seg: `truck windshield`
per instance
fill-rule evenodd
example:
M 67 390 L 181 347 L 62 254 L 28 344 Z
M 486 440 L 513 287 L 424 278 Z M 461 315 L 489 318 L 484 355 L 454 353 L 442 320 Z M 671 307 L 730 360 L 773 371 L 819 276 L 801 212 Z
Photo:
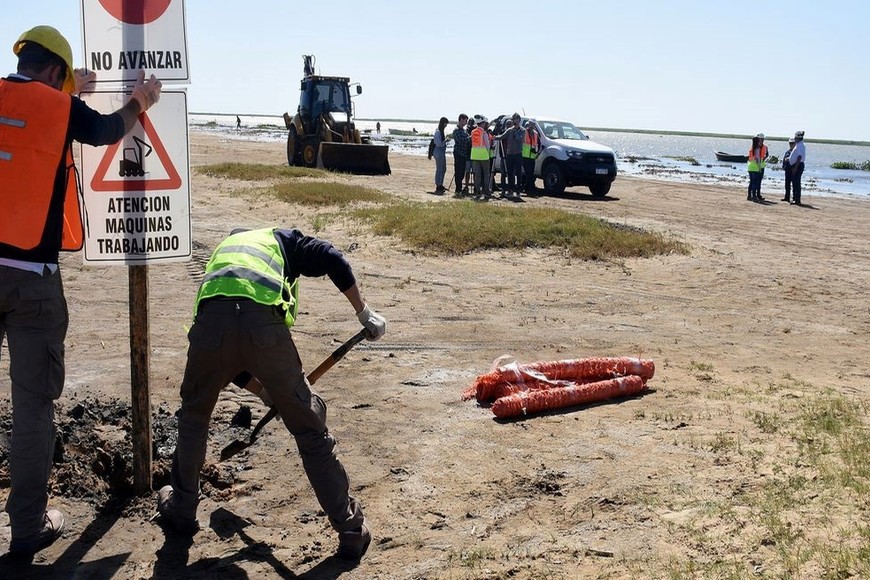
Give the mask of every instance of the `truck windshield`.
M 554 139 L 579 140 L 586 140 L 589 138 L 578 128 L 570 123 L 558 121 L 537 120 L 542 132 L 549 138 Z

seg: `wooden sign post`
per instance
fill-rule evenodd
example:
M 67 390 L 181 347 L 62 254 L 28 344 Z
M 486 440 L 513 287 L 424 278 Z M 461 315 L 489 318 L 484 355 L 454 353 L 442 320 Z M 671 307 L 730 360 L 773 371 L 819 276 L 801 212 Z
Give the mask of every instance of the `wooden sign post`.
M 140 494 L 152 490 L 152 434 L 150 400 L 149 363 L 148 271 L 147 265 L 133 265 L 128 267 L 129 275 L 129 302 L 132 414 L 133 476 L 135 492 Z

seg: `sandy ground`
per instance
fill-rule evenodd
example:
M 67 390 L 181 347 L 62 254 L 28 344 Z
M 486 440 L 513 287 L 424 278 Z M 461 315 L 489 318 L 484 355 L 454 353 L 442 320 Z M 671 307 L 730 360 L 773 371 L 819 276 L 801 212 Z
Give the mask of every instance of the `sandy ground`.
M 203 528 L 190 543 L 168 536 L 152 521 L 152 496 L 104 503 L 54 494 L 53 503 L 69 514 L 67 532 L 26 570 L 28 577 L 125 578 L 508 578 L 663 577 L 671 567 L 727 560 L 744 572 L 777 571 L 781 561 L 751 513 L 726 516 L 698 505 L 751 490 L 773 476 L 778 454 L 752 420 L 752 412 L 775 411 L 781 397 L 810 397 L 823 390 L 866 401 L 870 393 L 870 304 L 865 293 L 870 284 L 870 204 L 865 200 L 805 196 L 803 208 L 779 203 L 780 192 L 764 190 L 768 205 L 748 203 L 742 189 L 618 178 L 608 198 L 594 199 L 581 187 L 560 196 L 530 199 L 525 206 L 551 206 L 665 233 L 691 245 L 690 254 L 601 262 L 574 261 L 555 251 L 497 251 L 450 258 L 412 253 L 398 239 L 380 238 L 329 210 L 315 210 L 236 193 L 250 185 L 193 172 L 192 178 L 194 258 L 190 263 L 150 266 L 151 395 L 154 407 L 175 412 L 186 353 L 185 330 L 201 268 L 215 244 L 234 226 L 291 225 L 331 240 L 349 256 L 368 302 L 389 320 L 387 335 L 378 343 L 363 343 L 321 379 L 315 388 L 330 405 L 330 425 L 356 497 L 363 503 L 375 541 L 358 567 L 350 568 L 331 557 L 337 543 L 305 480 L 292 440 L 280 424 L 272 424 L 256 447 L 228 462 L 230 487 L 205 499 L 198 512 Z M 657 372 L 646 395 L 616 403 L 572 409 L 512 422 L 496 422 L 488 409 L 460 400 L 461 392 L 501 354 L 526 362 L 590 356 L 641 356 L 655 360 Z M 61 406 L 130 397 L 126 268 L 81 266 L 81 256 L 71 255 L 62 264 L 71 316 L 67 345 L 67 383 Z M 304 279 L 301 319 L 293 333 L 309 371 L 359 327 L 348 304 L 326 279 Z M 421 157 L 393 156 L 391 177 L 340 177 L 412 200 L 453 201 L 431 195 L 434 164 Z M 191 151 L 193 166 L 227 161 L 284 163 L 283 145 L 232 141 L 193 133 Z M 254 399 L 228 388 L 216 411 L 208 461 L 215 462 L 239 403 L 252 405 L 255 420 L 265 412 Z M 4 345 L 0 394 L 8 401 L 8 354 Z M 808 513 L 794 523 L 811 527 L 818 513 Z M 841 514 L 843 520 L 869 517 L 865 512 Z M 5 544 L 10 528 L 2 527 L 0 542 Z

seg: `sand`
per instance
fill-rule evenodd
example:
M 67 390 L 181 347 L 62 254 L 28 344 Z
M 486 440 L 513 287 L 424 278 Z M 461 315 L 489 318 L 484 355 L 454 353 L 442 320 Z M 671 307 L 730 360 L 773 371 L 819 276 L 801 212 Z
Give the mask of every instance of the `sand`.
M 228 487 L 205 498 L 198 513 L 204 529 L 190 543 L 166 535 L 150 518 L 154 498 L 125 498 L 101 508 L 93 498 L 54 496 L 51 502 L 69 515 L 65 536 L 39 555 L 27 574 L 87 578 L 496 578 L 655 577 L 696 564 L 706 571 L 720 561 L 746 573 L 788 569 L 754 502 L 769 481 L 807 466 L 795 465 L 793 439 L 783 434 L 803 403 L 811 404 L 823 393 L 865 403 L 870 395 L 870 304 L 865 293 L 870 284 L 870 202 L 855 199 L 805 196 L 803 208 L 780 203 L 781 191 L 762 190 L 770 204 L 749 203 L 742 187 L 685 185 L 619 177 L 606 199 L 593 199 L 585 188 L 529 200 L 526 207 L 554 207 L 660 232 L 689 244 L 690 254 L 585 263 L 551 250 L 491 251 L 454 258 L 412 252 L 398 239 L 379 237 L 330 210 L 301 207 L 239 193 L 252 185 L 191 172 L 194 255 L 190 263 L 149 266 L 151 399 L 166 419 L 177 408 L 186 350 L 185 330 L 202 266 L 214 246 L 233 226 L 295 226 L 333 241 L 350 259 L 366 299 L 390 321 L 384 339 L 358 346 L 315 386 L 330 407 L 329 422 L 355 495 L 363 504 L 375 540 L 363 561 L 353 569 L 330 557 L 337 544 L 303 474 L 293 441 L 278 422 L 270 426 L 256 447 L 226 464 Z M 495 422 L 490 410 L 460 399 L 461 392 L 501 354 L 523 362 L 592 356 L 639 356 L 655 360 L 656 373 L 643 397 L 507 422 Z M 126 268 L 82 266 L 80 255 L 67 255 L 62 264 L 71 320 L 67 341 L 67 384 L 60 406 L 130 397 Z M 309 371 L 359 328 L 351 308 L 327 279 L 304 279 L 302 311 L 294 336 Z M 392 155 L 392 176 L 337 178 L 417 201 L 453 201 L 431 195 L 434 164 L 423 157 Z M 229 161 L 284 164 L 283 144 L 240 142 L 192 132 L 191 157 L 193 166 Z M 863 512 L 812 497 L 788 518 L 808 538 L 829 537 L 834 526 L 867 519 L 865 496 Z M 242 403 L 252 406 L 255 421 L 265 412 L 255 399 L 228 388 L 217 407 L 207 462 L 216 462 L 230 419 Z M 785 423 L 777 434 L 766 433 L 759 418 L 777 416 Z M 8 353 L 4 344 L 0 396 L 8 400 Z M 820 564 L 812 561 L 797 568 L 798 576 L 812 577 Z M 0 545 L 8 541 L 9 526 L 0 528 Z

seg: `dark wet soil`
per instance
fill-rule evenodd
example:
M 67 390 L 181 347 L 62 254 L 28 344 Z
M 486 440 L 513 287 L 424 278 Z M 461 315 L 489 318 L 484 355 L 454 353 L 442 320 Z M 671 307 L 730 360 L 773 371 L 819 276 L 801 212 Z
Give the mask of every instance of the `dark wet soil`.
M 103 401 L 92 398 L 56 404 L 55 422 L 57 430 L 53 466 L 49 484 L 49 494 L 84 500 L 95 505 L 103 504 L 111 498 L 133 497 L 132 418 L 129 403 L 118 400 Z M 158 489 L 169 482 L 171 459 L 177 440 L 177 413 L 162 404 L 155 408 L 152 414 L 152 487 Z M 228 464 L 205 463 L 201 476 L 202 493 L 217 500 L 227 500 L 231 495 L 239 468 L 239 458 Z M 209 437 L 210 441 L 222 447 L 234 439 L 247 437 L 251 423 L 251 409 L 243 404 L 229 423 L 221 420 L 213 422 Z M 10 486 L 8 447 L 12 430 L 11 404 L 6 404 L 0 416 L 0 487 Z

